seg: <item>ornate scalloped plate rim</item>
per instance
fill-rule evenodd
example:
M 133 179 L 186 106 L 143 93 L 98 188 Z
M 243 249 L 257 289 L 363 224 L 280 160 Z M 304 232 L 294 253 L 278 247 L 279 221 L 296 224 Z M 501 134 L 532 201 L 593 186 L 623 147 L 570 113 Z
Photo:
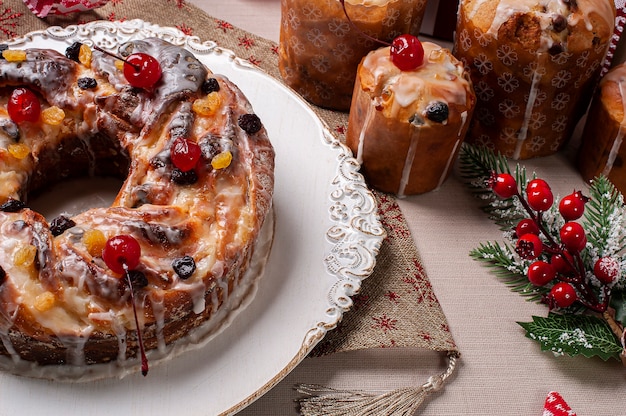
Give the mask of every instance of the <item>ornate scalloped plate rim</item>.
M 32 43 L 49 39 L 58 41 L 79 40 L 90 44 L 95 38 L 99 46 L 110 49 L 127 40 L 156 36 L 191 50 L 201 61 L 204 56 L 221 56 L 239 69 L 252 71 L 265 78 L 277 88 L 281 88 L 305 109 L 321 131 L 321 141 L 336 153 L 336 174 L 329 186 L 328 220 L 330 225 L 326 232 L 328 251 L 323 261 L 326 271 L 337 279 L 326 295 L 328 306 L 320 320 L 303 335 L 302 343 L 297 353 L 281 370 L 255 391 L 247 393 L 240 401 L 223 410 L 220 414 L 231 414 L 243 409 L 274 386 L 298 365 L 329 330 L 333 330 L 352 305 L 351 296 L 359 292 L 362 279 L 367 278 L 372 272 L 376 263 L 376 257 L 386 234 L 378 216 L 376 200 L 358 171 L 359 166 L 348 148 L 337 139 L 326 125 L 299 95 L 271 76 L 249 62 L 237 57 L 233 51 L 221 48 L 213 41 L 202 42 L 198 37 L 186 35 L 176 28 L 164 27 L 137 19 L 123 22 L 96 21 L 81 25 L 73 25 L 65 28 L 51 27 L 45 30 L 32 32 L 22 37 L 5 42 L 14 47 L 27 47 Z

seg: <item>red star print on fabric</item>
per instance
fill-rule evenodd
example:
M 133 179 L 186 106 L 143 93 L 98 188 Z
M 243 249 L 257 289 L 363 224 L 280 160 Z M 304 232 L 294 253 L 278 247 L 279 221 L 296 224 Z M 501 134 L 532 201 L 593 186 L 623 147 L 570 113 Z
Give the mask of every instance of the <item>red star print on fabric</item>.
M 239 46 L 243 46 L 244 48 L 249 49 L 255 45 L 255 42 L 253 38 L 246 36 L 245 36 L 238 39 L 239 43 Z
M 384 313 L 381 317 L 375 317 L 371 318 L 376 322 L 372 327 L 382 329 L 386 333 L 391 330 L 395 330 L 398 329 L 396 325 L 398 321 L 389 317 Z
M 248 59 L 248 61 L 254 65 L 260 66 L 261 60 L 256 58 L 257 57 L 251 56 Z
M 400 298 L 400 294 L 399 296 L 396 292 L 390 291 L 385 294 L 385 295 L 389 300 L 397 304 Z
M 13 30 L 19 25 L 19 19 L 24 15 L 21 13 L 15 12 L 9 7 L 5 7 L 0 14 L 0 31 L 5 34 L 6 38 L 16 37 L 18 33 Z M 0 6 L 4 5 L 4 2 L 0 1 Z
M 177 28 L 186 35 L 188 36 L 192 36 L 193 34 L 193 29 L 190 27 L 183 23 L 182 25 L 177 25 L 176 28 Z
M 233 25 L 225 21 L 221 20 L 216 20 L 217 24 L 217 28 L 220 29 L 225 33 L 229 30 L 233 29 Z

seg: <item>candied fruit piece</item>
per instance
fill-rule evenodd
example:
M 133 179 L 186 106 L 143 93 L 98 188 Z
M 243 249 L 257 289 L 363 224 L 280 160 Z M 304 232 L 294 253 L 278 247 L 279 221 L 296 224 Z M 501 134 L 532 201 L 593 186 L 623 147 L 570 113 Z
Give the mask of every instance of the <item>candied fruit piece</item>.
M 15 252 L 13 260 L 16 266 L 21 267 L 29 267 L 33 265 L 35 260 L 35 256 L 38 249 L 34 246 L 29 244 L 20 248 Z
M 216 78 L 210 78 L 206 80 L 205 80 L 201 86 L 201 91 L 205 94 L 209 94 L 213 92 L 216 92 L 220 90 L 220 86 L 219 83 Z
M 65 114 L 64 110 L 56 106 L 52 106 L 42 111 L 41 116 L 43 122 L 50 125 L 60 125 L 65 118 Z
M 212 92 L 205 97 L 195 100 L 193 104 L 193 110 L 196 114 L 208 116 L 215 114 L 221 105 L 221 99 L 219 93 L 215 92 Z
M 15 50 L 7 49 L 2 52 L 2 54 L 3 58 L 9 62 L 22 62 L 26 60 L 26 51 L 22 50 Z
M 77 62 L 79 61 L 78 58 L 82 44 L 81 42 L 76 41 L 66 49 L 65 54 L 66 57 Z
M 26 158 L 30 153 L 30 148 L 26 145 L 22 143 L 17 143 L 15 144 L 10 144 L 8 147 L 8 152 L 15 158 L 20 160 Z
M 261 130 L 262 126 L 262 122 L 256 114 L 244 114 L 239 116 L 238 121 L 238 125 L 245 131 L 250 134 L 254 134 Z
M 124 69 L 124 61 L 120 60 L 116 60 L 114 64 L 115 68 L 121 71 L 125 70 Z
M 78 58 L 79 62 L 86 66 L 87 67 L 91 67 L 92 52 L 91 48 L 87 45 L 83 43 L 80 47 Z
M 223 169 L 227 167 L 231 164 L 232 160 L 233 157 L 231 152 L 229 151 L 225 151 L 223 152 L 222 152 L 217 155 L 212 159 L 211 164 L 214 169 Z
M 89 254 L 93 257 L 101 257 L 104 248 L 107 240 L 103 232 L 97 229 L 92 229 L 85 231 L 83 237 L 83 242 Z
M 38 311 L 43 312 L 47 311 L 53 307 L 55 303 L 55 295 L 51 292 L 47 291 L 40 294 L 35 298 L 34 302 L 34 306 Z

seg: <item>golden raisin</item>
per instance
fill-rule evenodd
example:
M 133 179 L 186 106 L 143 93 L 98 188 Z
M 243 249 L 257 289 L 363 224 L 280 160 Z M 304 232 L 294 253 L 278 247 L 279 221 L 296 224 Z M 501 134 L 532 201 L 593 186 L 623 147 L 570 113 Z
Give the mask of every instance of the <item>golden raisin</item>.
M 65 111 L 60 108 L 56 106 L 52 106 L 42 111 L 41 116 L 43 122 L 50 125 L 60 125 L 63 121 L 65 117 Z
M 34 304 L 34 308 L 41 312 L 44 312 L 50 309 L 54 306 L 55 302 L 55 297 L 53 293 L 47 291 L 35 297 Z
M 89 254 L 93 257 L 101 257 L 104 248 L 106 244 L 106 238 L 103 232 L 99 230 L 95 229 L 86 230 L 83 236 L 83 242 Z
M 7 49 L 2 52 L 2 54 L 3 58 L 9 62 L 21 62 L 26 60 L 26 52 L 23 50 L 13 50 Z
M 15 252 L 13 260 L 16 266 L 21 267 L 31 267 L 34 263 L 35 257 L 37 250 L 35 246 L 29 244 L 22 247 Z
M 26 158 L 30 153 L 30 148 L 26 145 L 22 143 L 15 143 L 9 145 L 7 150 L 13 157 L 20 160 Z
M 91 67 L 92 52 L 91 48 L 87 45 L 83 43 L 80 47 L 79 54 L 78 58 L 80 63 L 81 63 L 87 67 Z
M 211 164 L 214 169 L 223 169 L 227 167 L 231 164 L 232 160 L 233 157 L 231 152 L 229 151 L 224 151 L 212 158 Z
M 220 96 L 218 92 L 212 92 L 205 97 L 195 100 L 192 107 L 193 111 L 198 114 L 208 116 L 215 114 L 221 105 L 221 100 Z

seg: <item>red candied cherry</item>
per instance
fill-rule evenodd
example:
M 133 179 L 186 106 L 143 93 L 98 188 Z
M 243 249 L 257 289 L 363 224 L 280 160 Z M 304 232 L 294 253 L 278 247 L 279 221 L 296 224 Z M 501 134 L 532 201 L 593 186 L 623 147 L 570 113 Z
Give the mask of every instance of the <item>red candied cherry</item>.
M 544 286 L 552 281 L 556 276 L 556 271 L 554 267 L 550 263 L 540 260 L 532 263 L 529 267 L 527 274 L 527 276 L 530 282 L 531 283 L 536 286 Z
M 416 36 L 408 34 L 397 36 L 392 42 L 390 54 L 391 60 L 395 66 L 402 71 L 408 71 L 413 70 L 422 65 L 424 56 L 424 50 L 422 44 Z
M 612 257 L 608 256 L 599 258 L 594 265 L 594 274 L 602 283 L 607 284 L 611 284 L 616 281 L 619 276 L 620 272 L 620 266 L 618 261 Z
M 587 241 L 586 235 L 584 230 L 582 226 L 576 222 L 567 222 L 561 227 L 560 232 L 560 236 L 562 243 L 566 246 L 567 250 L 573 253 L 577 253 L 581 251 L 585 248 Z
M 527 187 L 526 191 L 528 204 L 533 210 L 538 211 L 545 211 L 549 210 L 552 205 L 554 201 L 554 197 L 552 192 L 550 188 L 547 184 L 543 185 L 538 181 L 546 182 L 541 180 L 536 180 L 535 184 L 531 187 Z
M 570 283 L 564 282 L 557 282 L 551 289 L 548 295 L 550 306 L 556 306 L 560 308 L 566 308 L 572 305 L 576 301 L 578 297 L 576 292 L 574 288 Z
M 487 182 L 487 184 L 498 197 L 504 199 L 508 199 L 512 197 L 517 194 L 517 183 L 515 179 L 511 174 L 505 173 L 497 173 L 493 172 Z
M 113 271 L 122 275 L 127 270 L 133 270 L 138 266 L 141 254 L 141 247 L 135 238 L 129 235 L 117 235 L 107 240 L 102 253 L 102 257 L 106 265 Z
M 575 271 L 573 267 L 574 262 L 573 258 L 571 254 L 567 252 L 563 252 L 562 254 L 556 254 L 551 257 L 550 262 L 553 266 L 555 268 L 556 272 L 563 275 L 567 275 Z
M 162 74 L 161 67 L 158 61 L 150 55 L 143 53 L 134 53 L 124 60 L 123 72 L 125 77 L 131 86 L 139 88 L 150 88 L 158 82 Z
M 7 111 L 12 121 L 16 123 L 20 123 L 24 121 L 35 122 L 39 120 L 41 109 L 39 100 L 35 93 L 29 89 L 25 88 L 15 88 L 12 93 L 7 104 Z
M 572 221 L 578 219 L 583 215 L 586 202 L 588 201 L 588 198 L 583 195 L 581 191 L 576 191 L 562 198 L 559 204 L 559 211 L 563 218 L 567 221 Z
M 519 238 L 526 234 L 532 234 L 539 235 L 540 231 L 535 221 L 529 218 L 525 218 L 520 221 L 517 225 L 515 229 L 516 236 Z
M 170 154 L 171 160 L 174 166 L 183 172 L 187 172 L 193 169 L 196 165 L 201 156 L 201 149 L 198 144 L 181 137 L 179 137 L 174 141 L 170 150 Z
M 543 249 L 543 244 L 539 237 L 534 234 L 529 233 L 524 235 L 518 239 L 515 250 L 516 252 L 521 258 L 531 260 L 537 258 L 541 253 Z

